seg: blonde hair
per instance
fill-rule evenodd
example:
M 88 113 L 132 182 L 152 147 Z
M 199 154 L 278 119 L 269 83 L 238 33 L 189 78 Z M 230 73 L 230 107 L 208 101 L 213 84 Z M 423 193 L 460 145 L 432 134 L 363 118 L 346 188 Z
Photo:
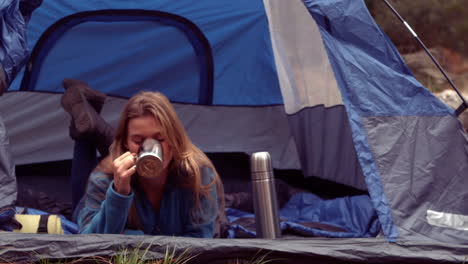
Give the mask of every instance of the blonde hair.
M 144 116 L 151 116 L 160 121 L 162 128 L 162 135 L 171 147 L 173 155 L 173 159 L 169 166 L 169 174 L 177 177 L 174 179 L 168 179 L 178 187 L 189 189 L 193 192 L 194 206 L 193 214 L 201 211 L 200 201 L 204 196 L 213 202 L 213 197 L 211 197 L 210 190 L 215 183 L 218 195 L 218 207 L 224 208 L 224 203 L 223 186 L 218 174 L 212 163 L 206 155 L 197 147 L 192 142 L 188 136 L 172 105 L 164 95 L 158 92 L 139 92 L 130 99 L 124 108 L 120 117 L 115 137 L 110 149 L 110 160 L 108 157 L 102 167 L 108 172 L 111 167 L 110 162 L 120 156 L 127 151 L 126 142 L 128 134 L 128 124 L 131 119 Z M 208 167 L 213 170 L 214 177 L 212 181 L 207 185 L 202 184 L 201 167 Z M 139 225 L 135 220 L 136 212 L 135 208 L 129 212 L 129 224 L 134 225 Z

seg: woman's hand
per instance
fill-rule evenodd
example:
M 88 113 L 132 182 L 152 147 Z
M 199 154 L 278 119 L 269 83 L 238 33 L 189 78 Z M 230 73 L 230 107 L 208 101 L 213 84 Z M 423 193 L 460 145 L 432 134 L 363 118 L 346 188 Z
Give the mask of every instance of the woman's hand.
M 114 186 L 115 191 L 123 195 L 129 195 L 131 191 L 131 187 L 130 183 L 131 181 L 131 177 L 136 171 L 135 163 L 136 161 L 136 154 L 133 154 L 127 151 L 123 154 L 113 161 Z

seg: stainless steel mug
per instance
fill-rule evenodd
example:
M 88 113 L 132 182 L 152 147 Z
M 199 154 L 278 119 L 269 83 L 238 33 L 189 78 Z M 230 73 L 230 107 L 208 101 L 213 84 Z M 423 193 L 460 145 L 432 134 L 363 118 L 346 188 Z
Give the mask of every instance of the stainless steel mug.
M 163 167 L 163 153 L 161 143 L 157 140 L 150 138 L 144 140 L 143 144 L 141 145 L 136 163 L 136 170 L 138 174 L 143 177 L 151 177 L 159 174 Z
M 273 173 L 270 156 L 268 152 L 258 152 L 252 154 L 250 159 L 251 165 L 251 175 L 256 225 L 256 229 L 257 237 L 266 238 L 279 238 L 281 235 L 279 216 L 278 209 L 278 204 Z

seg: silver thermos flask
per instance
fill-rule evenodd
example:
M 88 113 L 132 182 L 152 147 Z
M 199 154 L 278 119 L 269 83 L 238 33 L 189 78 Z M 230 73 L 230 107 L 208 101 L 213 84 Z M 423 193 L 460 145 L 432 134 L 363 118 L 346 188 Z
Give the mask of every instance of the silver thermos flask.
M 279 220 L 278 205 L 274 179 L 270 156 L 268 152 L 256 152 L 251 155 L 251 175 L 256 225 L 256 229 L 257 237 L 262 238 L 271 238 L 269 239 L 279 238 L 281 235 Z

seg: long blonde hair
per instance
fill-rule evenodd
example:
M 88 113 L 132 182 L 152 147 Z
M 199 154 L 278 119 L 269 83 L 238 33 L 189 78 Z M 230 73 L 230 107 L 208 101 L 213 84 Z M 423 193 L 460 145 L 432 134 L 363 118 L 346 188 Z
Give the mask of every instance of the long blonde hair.
M 207 156 L 197 147 L 192 142 L 188 136 L 172 105 L 164 95 L 158 92 L 139 92 L 130 99 L 124 108 L 120 117 L 115 137 L 110 149 L 110 156 L 101 168 L 106 168 L 107 173 L 111 167 L 110 162 L 120 156 L 127 151 L 126 142 L 128 134 L 128 125 L 130 120 L 137 117 L 147 116 L 151 116 L 160 121 L 163 129 L 163 136 L 171 147 L 173 155 L 173 159 L 169 167 L 169 174 L 177 179 L 168 179 L 178 187 L 189 189 L 193 192 L 194 202 L 194 209 L 191 213 L 195 213 L 201 210 L 200 201 L 204 196 L 213 201 L 209 191 L 215 183 L 218 195 L 218 206 L 224 209 L 224 204 L 223 185 L 215 168 Z M 208 167 L 212 169 L 214 176 L 212 182 L 207 185 L 203 185 L 200 171 L 202 167 Z M 129 220 L 135 219 L 135 210 L 131 210 Z

